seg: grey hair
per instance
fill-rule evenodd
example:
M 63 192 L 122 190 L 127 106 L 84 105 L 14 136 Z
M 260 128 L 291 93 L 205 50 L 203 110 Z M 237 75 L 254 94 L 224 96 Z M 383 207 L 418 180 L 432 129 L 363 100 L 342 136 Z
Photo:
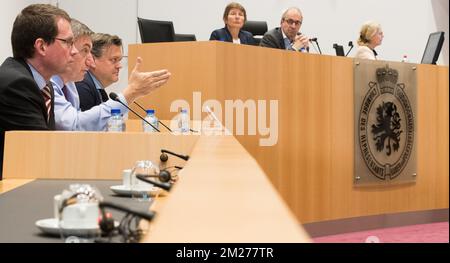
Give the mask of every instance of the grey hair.
M 289 11 L 293 10 L 297 11 L 302 17 L 302 13 L 301 10 L 297 7 L 291 7 L 287 9 L 283 12 L 282 17 L 281 19 L 283 20 L 286 16 Z
M 81 22 L 73 18 L 71 18 L 71 26 L 74 37 L 74 40 L 76 40 L 81 37 L 86 36 L 91 37 L 94 33 L 91 29 Z

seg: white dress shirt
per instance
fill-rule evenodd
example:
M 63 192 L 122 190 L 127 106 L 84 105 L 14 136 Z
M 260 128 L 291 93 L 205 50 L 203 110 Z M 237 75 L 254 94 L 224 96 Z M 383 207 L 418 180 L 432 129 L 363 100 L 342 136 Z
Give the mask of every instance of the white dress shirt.
M 111 109 L 120 109 L 123 114 L 127 113 L 128 109 L 118 102 L 111 100 L 107 101 L 88 110 L 83 112 L 80 110 L 78 93 L 74 82 L 70 82 L 66 83 L 67 93 L 67 99 L 63 92 L 64 83 L 59 76 L 54 76 L 50 79 L 53 84 L 55 98 L 54 102 L 55 124 L 57 130 L 84 131 L 104 131 L 107 127 L 107 122 L 111 115 Z M 124 102 L 127 106 L 127 103 L 122 93 L 118 94 L 120 101 Z
M 377 60 L 376 56 L 376 52 L 370 48 L 366 46 L 359 46 L 356 53 L 355 58 L 362 59 Z

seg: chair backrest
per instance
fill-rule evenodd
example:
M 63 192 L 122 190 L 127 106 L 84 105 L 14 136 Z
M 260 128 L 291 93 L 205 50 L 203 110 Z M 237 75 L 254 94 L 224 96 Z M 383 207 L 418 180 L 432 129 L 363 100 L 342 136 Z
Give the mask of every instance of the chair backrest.
M 175 40 L 176 42 L 183 41 L 196 41 L 196 36 L 193 34 L 175 34 Z
M 268 28 L 267 23 L 266 21 L 246 21 L 242 29 L 243 30 L 247 31 L 253 34 L 256 46 L 257 45 L 259 45 L 263 35 L 267 32 Z
M 145 19 L 138 17 L 138 24 L 140 32 L 142 44 L 143 43 L 169 42 L 175 41 L 175 36 L 173 24 L 171 21 L 161 21 Z
M 243 30 L 251 32 L 254 36 L 262 36 L 266 33 L 268 29 L 267 22 L 265 21 L 246 21 L 242 29 Z

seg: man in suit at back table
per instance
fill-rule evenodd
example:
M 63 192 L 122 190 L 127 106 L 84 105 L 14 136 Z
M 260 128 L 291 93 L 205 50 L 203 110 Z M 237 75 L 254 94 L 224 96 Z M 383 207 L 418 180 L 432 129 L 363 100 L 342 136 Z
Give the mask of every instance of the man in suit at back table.
M 297 51 L 309 50 L 309 38 L 299 32 L 303 21 L 303 17 L 302 13 L 299 8 L 295 7 L 291 7 L 286 10 L 283 14 L 280 23 L 280 27 L 275 28 L 265 33 L 260 43 L 260 46 L 281 49 Z
M 99 105 L 109 99 L 105 89 L 112 84 L 118 81 L 119 77 L 119 72 L 122 67 L 121 62 L 123 56 L 122 53 L 122 41 L 118 36 L 99 33 L 97 33 L 92 36 L 92 48 L 91 52 L 95 63 L 91 65 L 89 70 L 82 81 L 76 82 L 76 86 L 78 91 L 80 102 L 80 109 L 84 111 L 88 110 L 95 106 Z
M 54 97 L 53 88 L 49 81 L 52 75 L 61 73 L 74 60 L 73 56 L 79 52 L 73 45 L 73 35 L 70 24 L 70 17 L 65 11 L 48 4 L 33 4 L 24 8 L 14 21 L 11 37 L 13 56 L 6 59 L 0 67 L 0 180 L 3 166 L 4 131 L 13 130 L 53 130 L 55 125 L 53 109 L 54 103 Z

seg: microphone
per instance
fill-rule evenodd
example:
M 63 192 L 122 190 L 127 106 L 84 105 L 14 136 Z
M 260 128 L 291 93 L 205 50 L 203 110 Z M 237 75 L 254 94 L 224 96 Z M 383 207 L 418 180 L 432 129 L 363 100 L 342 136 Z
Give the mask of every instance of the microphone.
M 168 150 L 162 149 L 161 148 L 161 153 L 162 153 L 160 157 L 160 159 L 162 162 L 166 162 L 168 159 L 168 158 L 167 154 L 164 153 L 167 153 L 173 155 L 182 159 L 186 161 L 188 161 L 190 157 L 187 155 L 183 155 L 177 154 Z
M 146 178 L 146 176 L 142 174 L 136 174 L 136 178 L 144 182 L 151 184 L 155 186 L 163 189 L 167 191 L 170 191 L 172 186 L 172 184 L 168 183 L 160 183 Z
M 312 43 L 315 42 L 318 48 L 320 54 L 322 54 L 319 43 L 318 44 L 317 37 L 315 37 L 308 40 Z
M 127 105 L 120 101 L 117 94 L 113 92 L 112 91 L 109 95 L 110 98 L 115 101 L 120 103 L 137 116 L 142 120 L 148 124 L 154 129 L 159 132 L 161 131 L 155 127 L 149 122 L 142 117 L 129 107 Z
M 350 48 L 346 55 L 345 54 L 346 58 L 354 46 L 353 45 L 352 41 L 349 41 L 348 45 Z
M 158 122 L 168 130 L 168 131 L 173 132 L 171 129 L 158 119 Z M 139 104 L 135 101 L 134 102 L 135 104 L 144 111 L 146 112 L 145 108 L 144 108 Z
M 155 214 L 155 213 L 151 211 L 147 212 L 139 211 L 132 210 L 127 207 L 112 203 L 113 202 L 101 201 L 103 202 L 99 202 L 99 207 L 103 213 L 104 210 L 102 209 L 107 208 L 111 208 L 120 211 L 132 214 L 144 219 L 150 221 L 154 218 Z
M 114 218 L 106 214 L 105 208 L 111 208 L 126 213 L 126 216 L 122 219 L 118 228 L 120 234 L 122 235 L 124 242 L 129 243 L 133 242 L 137 242 L 141 239 L 142 233 L 141 229 L 138 228 L 136 229 L 131 228 L 130 224 L 134 217 L 145 219 L 151 221 L 155 216 L 155 212 L 136 211 L 124 206 L 112 203 L 112 202 L 103 201 L 98 204 L 102 216 L 100 221 L 99 219 L 99 227 L 102 232 L 102 236 L 109 236 L 109 239 L 97 238 L 93 241 L 100 243 L 111 243 L 111 237 L 116 228 Z M 132 217 L 129 216 L 132 215 Z

